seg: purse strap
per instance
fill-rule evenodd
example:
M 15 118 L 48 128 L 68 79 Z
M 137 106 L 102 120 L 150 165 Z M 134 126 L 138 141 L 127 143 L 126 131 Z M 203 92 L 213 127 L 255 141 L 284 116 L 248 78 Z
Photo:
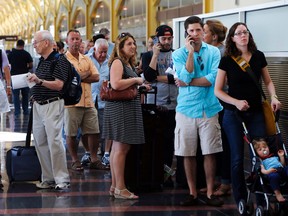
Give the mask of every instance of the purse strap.
M 266 100 L 266 96 L 262 88 L 262 87 L 258 81 L 256 76 L 252 70 L 248 62 L 240 56 L 236 57 L 232 56 L 232 58 L 239 66 L 243 71 L 248 73 L 248 74 L 252 79 L 258 88 L 260 92 L 260 93 L 264 99 L 265 100 Z

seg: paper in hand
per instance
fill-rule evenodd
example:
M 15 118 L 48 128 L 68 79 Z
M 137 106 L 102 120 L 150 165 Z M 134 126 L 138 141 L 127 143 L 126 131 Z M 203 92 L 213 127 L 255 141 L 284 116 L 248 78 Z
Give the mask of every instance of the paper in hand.
M 33 82 L 29 82 L 28 79 L 28 75 L 29 77 L 30 73 L 27 73 L 23 74 L 15 75 L 11 76 L 11 77 L 13 88 L 14 89 L 18 89 L 27 87 L 31 88 L 37 83 Z
M 166 73 L 172 74 L 174 77 L 175 78 L 177 78 L 177 74 L 176 74 L 175 70 L 174 70 L 170 67 L 169 66 L 165 72 Z

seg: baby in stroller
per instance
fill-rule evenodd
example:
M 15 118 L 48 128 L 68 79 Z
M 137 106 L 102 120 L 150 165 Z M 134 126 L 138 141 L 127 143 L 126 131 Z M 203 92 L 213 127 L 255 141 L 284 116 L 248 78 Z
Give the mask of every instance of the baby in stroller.
M 270 153 L 270 150 L 267 143 L 265 139 L 259 138 L 261 139 L 254 140 L 252 141 L 255 151 L 262 161 L 261 165 L 261 173 L 265 175 L 269 181 L 271 187 L 274 192 L 276 198 L 279 203 L 283 203 L 287 201 L 282 194 L 280 190 L 280 184 L 282 179 L 283 182 L 283 179 L 288 180 L 288 167 L 286 164 L 286 156 L 284 150 L 278 150 L 277 155 L 272 153 Z

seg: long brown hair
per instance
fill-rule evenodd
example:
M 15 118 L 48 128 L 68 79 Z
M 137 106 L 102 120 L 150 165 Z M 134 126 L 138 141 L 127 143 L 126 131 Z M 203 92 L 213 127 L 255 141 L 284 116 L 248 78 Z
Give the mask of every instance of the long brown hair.
M 133 57 L 129 58 L 126 56 L 122 49 L 123 49 L 125 42 L 128 38 L 132 38 L 135 44 L 135 45 L 137 49 L 136 41 L 133 36 L 130 33 L 126 32 L 122 32 L 117 38 L 115 42 L 115 45 L 112 52 L 108 63 L 109 67 L 110 67 L 112 63 L 116 58 L 120 58 L 125 64 L 129 64 L 133 67 L 135 67 L 137 64 L 137 52 L 135 52 L 135 54 Z
M 235 43 L 232 39 L 233 36 L 234 38 L 235 31 L 239 25 L 242 25 L 246 27 L 246 28 L 249 32 L 249 41 L 247 47 L 248 45 L 248 51 L 252 53 L 253 54 L 257 49 L 257 47 L 254 41 L 252 34 L 249 30 L 246 24 L 241 22 L 236 22 L 238 23 L 233 24 L 231 28 L 230 28 L 227 36 L 226 39 L 225 48 L 226 46 L 225 52 L 225 56 L 238 56 L 242 55 L 242 52 L 237 48 Z

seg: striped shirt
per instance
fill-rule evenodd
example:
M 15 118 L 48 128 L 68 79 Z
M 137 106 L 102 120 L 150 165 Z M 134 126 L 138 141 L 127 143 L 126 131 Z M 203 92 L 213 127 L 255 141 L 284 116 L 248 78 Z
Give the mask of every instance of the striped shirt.
M 48 56 L 47 60 L 42 57 L 41 57 L 35 73 L 39 79 L 43 79 L 49 81 L 53 81 L 56 79 L 62 80 L 65 82 L 68 78 L 69 64 L 70 64 L 64 56 L 59 57 L 59 60 L 55 60 L 55 55 L 58 53 L 54 51 Z M 37 84 L 31 88 L 31 94 L 34 100 L 39 101 L 43 101 L 56 97 L 61 97 L 62 92 L 60 91 L 50 89 L 39 85 Z M 53 67 L 52 64 L 56 64 L 53 71 L 51 71 Z

